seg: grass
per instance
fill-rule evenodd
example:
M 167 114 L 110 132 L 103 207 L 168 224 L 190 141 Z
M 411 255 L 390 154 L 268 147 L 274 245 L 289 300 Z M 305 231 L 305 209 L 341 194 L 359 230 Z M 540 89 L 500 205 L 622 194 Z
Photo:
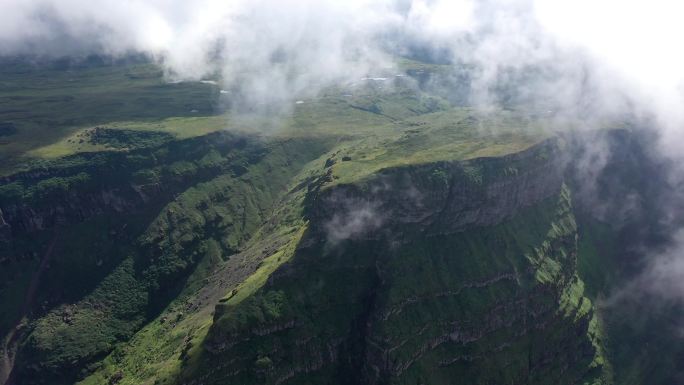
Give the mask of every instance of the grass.
M 132 132 L 155 133 L 161 135 L 167 134 L 178 140 L 205 135 L 227 128 L 227 115 L 217 115 L 215 116 L 185 118 L 181 117 L 168 118 L 154 121 L 135 121 L 123 122 L 115 121 L 101 126 L 108 130 L 119 130 L 125 132 Z M 81 152 L 94 152 L 110 150 L 126 150 L 141 147 L 140 141 L 132 142 L 130 146 L 120 146 L 114 147 L 88 140 L 91 135 L 99 126 L 72 129 L 69 135 L 59 139 L 53 143 L 35 148 L 25 153 L 29 158 L 52 159 L 75 154 Z
M 229 307 L 236 306 L 246 298 L 250 296 L 264 285 L 269 276 L 280 266 L 290 260 L 294 252 L 297 245 L 301 239 L 306 229 L 305 226 L 295 232 L 295 234 L 287 245 L 262 261 L 257 271 L 242 282 L 239 286 L 226 296 L 219 301 Z
M 367 177 L 383 169 L 414 164 L 426 164 L 440 161 L 465 160 L 483 157 L 495 157 L 521 151 L 549 137 L 550 133 L 545 130 L 542 122 L 531 120 L 511 112 L 502 111 L 484 116 L 475 110 L 467 108 L 454 108 L 449 110 L 421 115 L 395 125 L 393 130 L 382 135 L 367 137 L 340 147 L 334 168 L 335 183 L 347 183 Z M 341 159 L 347 157 L 346 162 Z
M 167 133 L 180 140 L 222 130 L 288 137 L 335 136 L 351 145 L 364 151 L 365 161 L 354 169 L 348 165 L 340 167 L 341 178 L 348 174 L 352 179 L 364 169 L 371 173 L 380 168 L 413 162 L 429 162 L 434 160 L 495 155 L 517 150 L 537 140 L 534 136 L 541 134 L 540 123 L 510 112 L 481 113 L 468 108 L 454 107 L 439 97 L 425 93 L 403 78 L 391 78 L 380 85 L 366 82 L 329 88 L 314 98 L 305 99 L 303 104 L 293 104 L 288 114 L 268 117 L 230 114 L 222 112 L 220 94 L 216 85 L 197 82 L 181 83 L 167 83 L 159 68 L 152 64 L 124 64 L 101 67 L 72 68 L 65 71 L 39 67 L 0 66 L 0 120 L 11 129 L 0 138 L 0 176 L 30 167 L 29 160 L 52 159 L 85 152 L 120 151 L 137 147 L 121 145 L 113 146 L 88 139 L 98 126 L 108 130 L 137 131 Z M 444 67 L 403 60 L 398 71 L 442 72 Z M 380 149 L 389 144 L 383 155 Z
M 202 83 L 186 83 L 172 84 L 166 82 L 160 69 L 152 64 L 136 64 L 78 68 L 60 70 L 27 64 L 13 66 L 5 63 L 0 68 L 0 120 L 5 124 L 11 124 L 16 133 L 0 137 L 0 172 L 7 174 L 21 167 L 27 158 L 45 156 L 62 156 L 78 151 L 101 150 L 101 147 L 69 146 L 63 143 L 55 148 L 45 147 L 66 140 L 76 132 L 100 124 L 125 121 L 149 122 L 172 117 L 192 117 L 213 115 L 217 112 L 219 90 L 213 85 Z

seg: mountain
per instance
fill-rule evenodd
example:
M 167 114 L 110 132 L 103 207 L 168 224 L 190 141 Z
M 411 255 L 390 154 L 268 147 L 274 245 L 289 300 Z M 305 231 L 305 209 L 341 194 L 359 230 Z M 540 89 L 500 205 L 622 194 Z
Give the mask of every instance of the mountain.
M 682 348 L 651 330 L 674 326 L 665 316 L 625 322 L 620 309 L 599 306 L 603 297 L 630 275 L 634 261 L 628 258 L 637 243 L 665 244 L 657 232 L 636 231 L 645 227 L 657 229 L 656 202 L 668 193 L 664 174 L 630 124 L 618 123 L 590 132 L 557 129 L 549 115 L 518 106 L 481 112 L 460 98 L 450 99 L 431 86 L 448 81 L 443 65 L 404 60 L 398 74 L 386 72 L 325 91 L 315 98 L 294 97 L 286 115 L 235 114 L 228 109 L 232 90 L 221 90 L 215 81 L 168 83 L 155 65 L 136 62 L 59 67 L 3 64 L 0 86 L 0 267 L 0 334 L 3 340 L 0 378 L 7 384 L 601 384 L 677 383 Z M 587 193 L 581 162 L 587 143 L 598 138 L 616 147 L 598 178 L 602 211 Z M 622 220 L 610 205 L 628 194 L 640 196 L 644 215 Z

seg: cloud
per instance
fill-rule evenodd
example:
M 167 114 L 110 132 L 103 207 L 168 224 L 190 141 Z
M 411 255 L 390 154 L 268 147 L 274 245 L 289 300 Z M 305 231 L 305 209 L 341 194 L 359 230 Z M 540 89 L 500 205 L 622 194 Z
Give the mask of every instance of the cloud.
M 664 250 L 652 255 L 639 274 L 609 297 L 602 301 L 601 305 L 608 307 L 626 305 L 637 305 L 643 309 L 643 304 L 648 304 L 649 309 L 656 307 L 667 307 L 684 304 L 684 257 L 684 230 L 680 230 L 673 236 L 673 243 Z
M 569 116 L 615 115 L 629 111 L 656 117 L 666 139 L 678 136 L 683 122 L 684 53 L 676 47 L 684 29 L 678 18 L 684 6 L 665 0 L 606 0 L 599 3 L 587 0 L 564 2 L 553 0 L 214 0 L 6 0 L 0 3 L 0 55 L 27 54 L 54 56 L 96 53 L 111 55 L 143 52 L 163 62 L 172 78 L 196 79 L 220 73 L 226 83 L 238 92 L 246 105 L 276 104 L 296 94 L 314 94 L 326 85 L 359 77 L 378 68 L 393 66 L 392 58 L 416 47 L 432 50 L 469 71 L 473 103 L 485 106 L 498 103 L 502 83 L 529 101 L 542 102 Z M 671 140 L 663 140 L 664 146 L 676 153 Z
M 96 2 L 81 0 L 11 0 L 0 2 L 0 55 L 26 55 L 49 56 L 99 54 L 119 56 L 135 52 L 143 52 L 159 60 L 173 79 L 195 80 L 217 74 L 222 75 L 226 88 L 237 94 L 244 105 L 275 105 L 298 94 L 314 93 L 323 86 L 349 79 L 359 79 L 371 68 L 386 65 L 388 55 L 379 48 L 379 36 L 398 21 L 394 2 L 358 0 L 345 1 L 283 0 L 218 1 L 214 0 L 181 1 L 177 0 L 101 0 Z
M 378 205 L 372 202 L 353 198 L 341 198 L 339 197 L 328 202 L 339 205 L 340 209 L 335 211 L 334 215 L 323 226 L 326 233 L 328 242 L 333 246 L 344 240 L 348 240 L 361 239 L 365 237 L 370 237 L 372 232 L 380 228 L 384 221 L 384 217 L 379 211 Z
M 562 45 L 584 51 L 592 60 L 592 68 L 637 101 L 630 108 L 636 108 L 643 114 L 653 114 L 663 130 L 663 146 L 673 154 L 679 147 L 681 127 L 684 122 L 684 112 L 680 106 L 684 100 L 684 52 L 676 48 L 684 31 L 680 16 L 684 11 L 684 4 L 665 0 L 643 1 L 629 0 L 625 1 L 609 0 L 599 2 L 584 0 L 569 2 L 559 2 L 548 0 L 537 0 L 534 13 L 546 32 Z

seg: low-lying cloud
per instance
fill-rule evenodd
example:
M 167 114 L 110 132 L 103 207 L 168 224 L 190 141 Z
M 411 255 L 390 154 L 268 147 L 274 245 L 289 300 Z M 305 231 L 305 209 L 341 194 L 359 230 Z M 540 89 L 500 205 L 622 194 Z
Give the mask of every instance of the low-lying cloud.
M 684 249 L 684 230 L 680 230 L 673 236 L 673 242 L 670 246 L 650 257 L 639 274 L 602 301 L 601 305 L 607 307 L 627 305 L 635 306 L 643 309 L 643 305 L 647 303 L 651 310 L 655 307 L 669 308 L 674 305 L 684 305 L 684 259 L 681 254 Z
M 330 220 L 324 224 L 324 229 L 327 235 L 327 239 L 330 244 L 335 245 L 344 240 L 350 240 L 363 239 L 370 236 L 372 232 L 381 227 L 384 221 L 384 216 L 380 212 L 377 204 L 371 202 L 358 199 L 349 198 L 343 200 L 339 212 L 336 212 Z
M 18 54 L 52 56 L 98 54 L 115 55 L 143 52 L 161 61 L 173 78 L 194 79 L 220 74 L 228 86 L 234 86 L 248 104 L 277 103 L 295 94 L 314 93 L 323 86 L 349 79 L 357 79 L 382 67 L 392 67 L 397 56 L 428 52 L 469 71 L 473 103 L 485 106 L 496 102 L 493 89 L 509 82 L 518 94 L 535 100 L 554 101 L 557 112 L 575 116 L 630 112 L 656 116 L 665 136 L 678 135 L 684 117 L 682 88 L 684 84 L 684 56 L 677 47 L 684 28 L 678 19 L 684 6 L 665 0 L 619 0 L 561 2 L 552 0 L 242 0 L 227 1 L 217 0 L 99 0 L 6 0 L 0 3 L 0 55 Z

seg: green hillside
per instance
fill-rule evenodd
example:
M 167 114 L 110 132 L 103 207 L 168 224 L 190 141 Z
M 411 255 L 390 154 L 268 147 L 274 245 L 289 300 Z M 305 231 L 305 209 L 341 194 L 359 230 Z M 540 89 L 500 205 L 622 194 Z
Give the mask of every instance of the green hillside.
M 296 96 L 283 116 L 246 116 L 223 109 L 230 98 L 211 82 L 166 83 L 161 70 L 150 64 L 122 64 L 61 69 L 3 64 L 0 93 L 0 329 L 2 340 L 0 378 L 11 384 L 543 384 L 610 384 L 635 367 L 615 345 L 595 301 L 615 279 L 598 271 L 612 264 L 618 246 L 608 247 L 605 240 L 619 237 L 614 229 L 579 211 L 573 200 L 578 185 L 565 176 L 573 150 L 546 118 L 521 109 L 483 111 L 454 103 L 417 85 L 413 75 L 443 77 L 442 67 L 405 60 L 400 66 L 404 76 L 327 89 L 314 99 Z

